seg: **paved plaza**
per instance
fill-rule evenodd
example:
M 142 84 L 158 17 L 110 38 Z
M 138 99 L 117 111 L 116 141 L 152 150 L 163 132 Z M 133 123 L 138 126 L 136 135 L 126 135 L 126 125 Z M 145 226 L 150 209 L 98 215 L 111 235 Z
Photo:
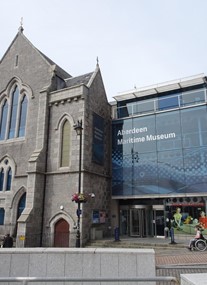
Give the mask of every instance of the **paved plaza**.
M 171 276 L 175 277 L 180 281 L 180 274 L 197 273 L 207 273 L 207 251 L 202 252 L 194 251 L 190 251 L 187 249 L 188 243 L 188 238 L 182 239 L 175 238 L 175 243 L 172 243 L 171 239 L 159 238 L 125 238 L 121 237 L 119 242 L 112 239 L 99 241 L 96 241 L 90 245 L 92 246 L 109 247 L 147 248 L 152 248 L 155 250 L 156 270 L 156 276 Z M 163 282 L 157 282 L 157 285 L 175 284 L 173 282 L 169 283 Z
M 169 249 L 156 249 L 155 247 L 156 265 L 158 266 L 165 265 L 177 265 L 175 266 L 184 265 L 206 265 L 207 267 L 207 251 L 202 252 L 194 251 L 190 251 L 186 248 L 181 248 L 175 249 L 177 248 Z
M 187 249 L 185 244 L 183 244 L 183 248 L 179 243 L 177 249 L 175 244 L 172 248 L 155 248 L 156 268 L 156 276 L 171 276 L 176 277 L 180 281 L 180 274 L 199 273 L 207 273 L 207 251 L 202 252 L 194 251 L 190 251 Z M 160 282 L 156 285 L 162 285 L 167 284 L 163 282 Z

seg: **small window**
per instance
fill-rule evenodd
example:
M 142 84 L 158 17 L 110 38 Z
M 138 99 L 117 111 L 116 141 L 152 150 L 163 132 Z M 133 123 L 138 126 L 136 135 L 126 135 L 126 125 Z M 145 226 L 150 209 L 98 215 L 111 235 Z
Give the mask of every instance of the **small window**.
M 1 160 L 0 165 L 0 191 L 4 192 L 6 191 L 10 191 L 12 188 L 13 170 L 14 171 L 13 169 L 15 169 L 14 164 L 14 162 L 10 159 L 7 157 L 5 157 Z
M 9 168 L 7 176 L 6 191 L 7 191 L 11 190 L 11 186 L 12 176 L 12 172 L 11 168 Z
M 4 169 L 1 169 L 0 176 L 0 191 L 3 191 L 4 179 Z
M 19 218 L 25 207 L 26 201 L 26 193 L 24 193 L 21 198 L 19 202 L 18 207 L 17 220 Z
M 0 127 L 0 140 L 4 140 L 5 138 L 6 128 L 7 122 L 8 106 L 7 100 L 6 99 L 2 108 L 1 122 Z
M 24 137 L 25 133 L 26 120 L 27 110 L 27 99 L 26 94 L 23 98 L 22 102 L 21 103 L 20 117 L 19 128 L 18 133 L 18 137 Z
M 14 138 L 15 136 L 16 121 L 17 117 L 18 102 L 19 94 L 19 90 L 17 86 L 16 86 L 12 95 L 12 99 L 11 116 L 10 121 L 9 134 L 9 138 Z
M 19 59 L 18 55 L 16 55 L 15 60 L 15 65 L 17 68 Z
M 4 221 L 5 211 L 3 208 L 0 208 L 0 225 L 4 225 Z

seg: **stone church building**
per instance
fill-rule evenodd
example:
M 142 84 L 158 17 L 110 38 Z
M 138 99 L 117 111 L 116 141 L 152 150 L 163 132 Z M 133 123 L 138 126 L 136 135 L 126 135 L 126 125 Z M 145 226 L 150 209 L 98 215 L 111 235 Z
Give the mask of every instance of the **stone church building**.
M 80 220 L 81 246 L 96 235 L 105 236 L 109 233 L 110 225 L 110 178 L 111 174 L 110 157 L 111 150 L 110 141 L 110 128 L 111 122 L 110 111 L 99 66 L 98 64 L 93 72 L 74 77 L 60 67 L 35 47 L 25 36 L 23 32 L 23 27 L 20 27 L 17 34 L 0 61 L 0 237 L 8 233 L 16 238 L 16 247 L 36 247 L 40 246 L 53 247 L 74 247 L 76 242 L 77 218 L 79 214 Z M 81 191 L 89 198 L 86 203 L 81 203 L 81 212 L 77 214 L 77 203 L 71 200 L 72 195 L 78 191 L 80 177 Z M 80 137 L 76 133 L 74 126 L 78 121 L 82 123 L 82 142 L 81 161 L 79 147 Z M 91 198 L 90 193 L 95 194 L 95 198 Z

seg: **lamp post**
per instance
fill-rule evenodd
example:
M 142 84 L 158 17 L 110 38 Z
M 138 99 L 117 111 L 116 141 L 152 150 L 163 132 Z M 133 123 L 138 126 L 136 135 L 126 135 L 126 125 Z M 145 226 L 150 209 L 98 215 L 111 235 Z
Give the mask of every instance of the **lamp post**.
M 135 183 L 134 180 L 134 173 L 135 169 L 134 171 L 135 162 L 138 163 L 140 158 L 139 157 L 139 153 L 134 151 L 134 149 L 132 146 L 131 150 L 132 166 L 132 194 L 134 194 Z
M 78 188 L 78 194 L 82 193 L 81 192 L 81 170 L 82 152 L 82 129 L 83 131 L 82 124 L 82 120 L 76 122 L 78 123 L 74 125 L 74 129 L 76 132 L 79 137 L 80 135 L 79 146 L 79 171 Z M 81 216 L 80 202 L 78 202 L 77 215 L 77 226 L 76 243 L 76 247 L 80 248 L 80 214 Z

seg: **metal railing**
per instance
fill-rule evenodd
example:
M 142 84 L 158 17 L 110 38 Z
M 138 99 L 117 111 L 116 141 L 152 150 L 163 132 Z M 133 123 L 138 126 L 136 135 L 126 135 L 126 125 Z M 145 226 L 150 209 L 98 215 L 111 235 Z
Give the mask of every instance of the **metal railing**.
M 168 276 L 169 277 L 163 276 L 158 276 L 153 277 L 143 277 L 123 278 L 85 278 L 81 277 L 81 278 L 61 277 L 0 277 L 0 283 L 5 282 L 22 282 L 22 285 L 26 285 L 30 282 L 91 282 L 89 283 L 98 282 L 173 282 L 173 284 L 180 284 L 176 277 Z

